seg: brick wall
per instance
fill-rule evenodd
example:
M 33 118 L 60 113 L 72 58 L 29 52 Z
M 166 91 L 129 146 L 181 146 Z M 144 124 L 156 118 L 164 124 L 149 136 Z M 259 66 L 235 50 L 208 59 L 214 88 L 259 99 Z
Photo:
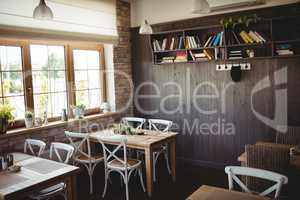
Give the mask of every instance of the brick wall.
M 118 72 L 115 76 L 115 86 L 116 94 L 115 92 L 117 110 L 125 108 L 127 103 L 129 104 L 128 108 L 127 108 L 125 113 L 132 114 L 132 104 L 130 100 L 130 95 L 133 91 L 130 84 L 132 77 L 131 54 L 130 31 L 130 5 L 128 2 L 124 2 L 120 0 L 117 0 L 116 4 L 117 18 L 117 29 L 119 37 L 118 43 L 114 47 L 114 68 L 116 72 Z
M 117 22 L 117 27 L 119 38 L 118 43 L 114 47 L 114 57 L 113 59 L 115 72 L 119 72 L 115 76 L 115 90 L 116 104 L 117 110 L 123 109 L 128 102 L 129 102 L 129 106 L 127 108 L 123 113 L 124 115 L 128 115 L 132 114 L 132 108 L 131 103 L 129 100 L 131 89 L 130 83 L 132 78 L 131 65 L 131 57 L 130 34 L 130 4 L 119 0 L 117 0 L 116 4 Z M 109 124 L 113 123 L 115 121 L 119 121 L 121 114 L 111 116 L 107 117 L 101 117 L 91 120 L 86 120 L 81 124 L 77 122 L 75 123 L 69 123 L 66 125 L 57 126 L 54 128 L 50 128 L 34 131 L 24 131 L 27 133 L 21 133 L 9 135 L 1 136 L 0 134 L 0 153 L 3 152 L 22 151 L 25 138 L 31 138 L 40 139 L 44 141 L 49 144 L 54 141 L 59 141 L 63 142 L 67 140 L 64 136 L 64 130 L 83 131 L 89 131 L 93 129 L 105 128 Z M 86 127 L 86 123 L 88 123 L 88 127 L 86 130 L 84 127 Z M 82 126 L 84 130 L 79 130 Z

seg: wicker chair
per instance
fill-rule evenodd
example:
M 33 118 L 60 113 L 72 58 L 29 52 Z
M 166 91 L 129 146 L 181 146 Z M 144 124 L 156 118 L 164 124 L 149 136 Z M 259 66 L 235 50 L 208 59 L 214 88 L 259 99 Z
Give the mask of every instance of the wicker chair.
M 300 143 L 300 127 L 293 126 L 289 126 L 287 132 L 285 133 L 277 132 L 276 135 L 276 143 L 282 144 L 299 145 Z
M 289 148 L 285 146 L 276 145 L 269 144 L 265 145 L 261 144 L 255 145 L 246 145 L 247 162 L 246 163 L 247 167 L 262 169 L 279 173 L 284 175 L 288 175 L 288 171 L 290 160 Z M 246 177 L 246 183 L 247 187 L 253 190 L 258 191 L 264 188 L 269 187 L 271 183 L 262 180 L 254 179 L 256 178 Z M 283 191 L 284 195 L 287 192 Z

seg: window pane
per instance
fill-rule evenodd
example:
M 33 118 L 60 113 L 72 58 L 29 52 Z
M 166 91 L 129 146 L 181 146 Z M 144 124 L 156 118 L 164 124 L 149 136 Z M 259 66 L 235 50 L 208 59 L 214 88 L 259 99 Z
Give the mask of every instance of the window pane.
M 88 102 L 89 104 L 88 96 L 89 98 L 88 91 L 89 90 L 84 90 L 82 91 L 76 91 L 76 104 L 78 105 L 82 104 L 86 106 L 88 109 Z
M 87 71 L 75 71 L 75 82 L 76 90 L 81 90 L 88 89 L 88 76 Z
M 98 89 L 94 89 L 96 90 L 89 90 L 89 107 L 92 108 L 98 107 L 100 104 L 100 90 Z
M 59 70 L 63 69 L 64 71 L 65 67 L 64 49 L 64 47 L 60 46 L 49 46 L 48 49 L 48 59 L 49 69 L 54 69 L 52 70 L 61 69 Z
M 74 69 L 87 69 L 87 52 L 84 50 L 75 50 L 73 51 L 74 65 Z
M 48 117 L 53 117 L 60 116 L 62 108 L 67 109 L 66 77 L 65 54 L 63 46 L 32 45 L 31 46 L 31 51 L 34 51 L 31 54 L 31 58 L 36 67 L 33 70 L 33 82 L 34 104 L 35 112 L 36 116 L 43 117 L 45 111 Z M 33 56 L 40 56 L 40 58 L 36 58 Z
M 97 51 L 88 51 L 88 68 L 91 69 L 99 69 L 100 62 L 99 59 L 99 52 Z
M 48 68 L 48 57 L 47 46 L 43 45 L 30 45 L 30 50 L 31 60 L 32 70 L 47 70 Z
M 16 119 L 19 119 L 24 118 L 25 107 L 24 96 L 15 96 L 17 97 L 13 97 L 5 98 L 3 99 L 4 103 L 10 105 L 14 108 L 15 108 L 15 110 L 14 115 Z
M 23 83 L 22 72 L 2 72 L 2 77 L 3 83 L 2 81 L 3 87 L 4 96 L 8 96 L 23 95 Z
M 59 92 L 66 91 L 66 72 L 64 71 L 51 71 L 49 72 L 50 80 L 49 91 L 52 92 Z
M 88 73 L 88 79 L 89 85 L 89 89 L 98 88 L 100 88 L 100 71 L 98 70 L 89 70 Z
M 33 88 L 33 93 L 47 93 L 49 92 L 48 85 L 49 85 L 48 80 L 48 71 L 34 71 L 32 72 Z

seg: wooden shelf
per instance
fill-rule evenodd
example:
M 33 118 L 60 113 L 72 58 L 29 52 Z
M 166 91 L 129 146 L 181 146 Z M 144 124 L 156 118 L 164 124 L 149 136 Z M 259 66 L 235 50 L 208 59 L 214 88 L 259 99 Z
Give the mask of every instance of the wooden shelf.
M 153 63 L 158 65 L 179 64 L 175 62 L 173 63 L 160 63 L 163 57 L 176 56 L 176 52 L 186 52 L 189 61 L 185 62 L 178 62 L 180 63 L 191 63 L 216 62 L 236 62 L 253 60 L 257 59 L 288 58 L 300 57 L 300 34 L 293 24 L 295 22 L 300 21 L 300 16 L 293 16 L 295 17 L 263 19 L 258 23 L 253 25 L 253 27 L 247 28 L 245 31 L 254 30 L 260 33 L 268 42 L 262 43 L 257 43 L 227 44 L 235 42 L 231 35 L 231 31 L 226 30 L 221 25 L 217 25 L 198 27 L 190 28 L 179 30 L 159 32 L 152 35 L 150 41 L 150 46 L 153 47 L 151 43 L 155 40 L 161 41 L 163 38 L 180 37 L 186 38 L 186 36 L 194 36 L 202 45 L 206 42 L 208 35 L 224 32 L 224 46 L 215 46 L 195 48 L 157 51 L 152 50 L 153 59 Z M 211 53 L 218 54 L 218 59 L 198 61 L 193 61 L 189 52 L 187 51 L 192 51 L 193 54 L 200 52 L 205 49 L 211 49 Z M 231 50 L 241 50 L 243 56 L 246 56 L 246 49 L 252 49 L 254 52 L 256 57 L 252 58 L 232 59 L 223 59 L 228 57 Z M 295 55 L 277 55 L 276 48 L 278 48 L 278 44 L 286 44 L 291 44 L 291 49 Z M 281 34 L 281 24 L 285 24 L 290 32 L 285 32 Z M 212 51 L 215 49 L 219 49 L 219 51 Z

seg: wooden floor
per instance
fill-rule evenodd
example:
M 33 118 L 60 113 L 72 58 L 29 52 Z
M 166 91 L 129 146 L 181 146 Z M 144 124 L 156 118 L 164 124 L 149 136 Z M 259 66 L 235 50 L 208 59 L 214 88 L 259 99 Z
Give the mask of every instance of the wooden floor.
M 152 200 L 164 200 L 168 199 L 177 200 L 184 200 L 192 193 L 203 184 L 211 185 L 216 186 L 223 187 L 227 188 L 227 178 L 223 170 L 210 169 L 206 168 L 179 165 L 177 169 L 177 179 L 176 183 L 173 183 L 170 176 L 169 176 L 164 164 L 164 160 L 161 160 L 158 169 L 158 178 L 157 183 L 154 184 L 154 191 L 153 195 Z M 90 200 L 98 199 L 96 200 L 102 199 L 101 196 L 103 189 L 104 182 L 103 171 L 103 166 L 97 168 L 95 175 L 95 180 L 101 180 L 99 181 L 94 181 L 95 183 L 94 189 L 96 194 L 90 197 L 88 194 L 89 190 L 88 185 L 89 181 L 88 181 L 86 172 L 81 173 L 78 177 L 78 200 L 85 200 L 92 199 Z M 125 188 L 121 186 L 120 182 L 120 178 L 118 174 L 115 174 L 112 178 L 113 184 L 109 185 L 105 199 L 106 200 L 116 200 L 125 199 Z M 134 177 L 130 182 L 129 192 L 130 200 L 143 200 L 149 199 L 146 194 L 142 190 L 138 177 Z

